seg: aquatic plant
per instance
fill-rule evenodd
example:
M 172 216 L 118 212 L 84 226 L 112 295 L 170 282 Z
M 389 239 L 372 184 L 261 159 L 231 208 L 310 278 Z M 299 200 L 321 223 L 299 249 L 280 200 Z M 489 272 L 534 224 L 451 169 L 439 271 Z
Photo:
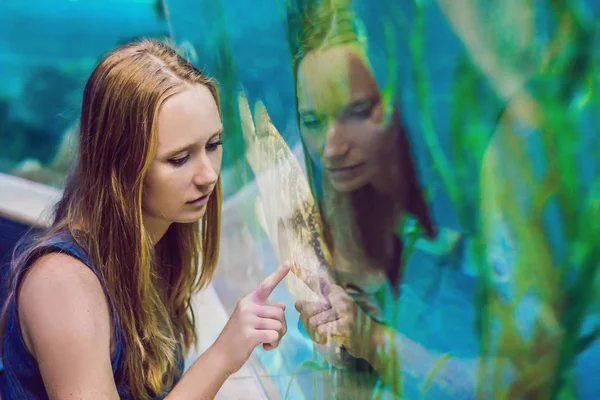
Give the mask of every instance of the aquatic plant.
M 452 140 L 454 152 L 464 161 L 452 163 L 452 174 L 439 171 L 445 163 L 429 141 L 428 146 L 443 181 L 451 194 L 465 172 L 473 169 L 468 164 L 482 165 L 480 186 L 463 201 L 454 201 L 462 222 L 475 234 L 481 286 L 477 304 L 483 355 L 479 379 L 488 377 L 485 364 L 488 358 L 495 358 L 493 394 L 495 398 L 576 398 L 572 372 L 575 359 L 598 337 L 598 328 L 582 336 L 583 321 L 597 299 L 594 294 L 599 255 L 593 232 L 598 232 L 599 179 L 593 175 L 592 182 L 585 182 L 580 171 L 582 162 L 593 171 L 597 171 L 596 155 L 600 147 L 584 139 L 599 127 L 586 125 L 585 118 L 598 93 L 591 83 L 597 80 L 591 45 L 596 35 L 594 25 L 582 9 L 581 3 L 548 1 L 545 6 L 552 11 L 548 44 L 533 36 L 530 48 L 542 47 L 540 65 L 533 71 L 521 71 L 522 81 L 529 83 L 507 100 L 491 142 L 472 112 L 481 99 L 465 80 L 457 86 L 453 119 L 465 118 L 460 135 L 455 126 Z M 493 245 L 491 232 L 498 227 L 498 223 L 506 223 L 513 242 L 516 262 L 511 268 L 511 297 L 503 299 L 495 289 L 494 277 L 485 253 Z M 516 318 L 517 311 L 532 295 L 538 307 L 526 309 L 531 314 L 532 333 L 523 336 Z M 514 367 L 515 379 L 508 388 L 502 385 L 502 357 L 509 357 Z M 428 103 L 423 93 L 419 111 L 424 114 L 423 129 L 426 133 L 432 123 L 426 119 Z M 479 205 L 487 221 L 470 217 L 465 206 Z M 486 76 L 485 71 L 479 71 L 493 86 L 504 77 Z M 502 63 L 520 65 L 520 60 L 498 60 Z M 422 61 L 413 65 L 415 70 L 425 71 Z M 540 22 L 533 11 L 529 23 Z M 497 343 L 496 354 L 492 354 L 492 342 Z M 425 81 L 425 77 L 420 72 L 415 79 Z M 474 128 L 465 127 L 475 119 Z M 582 147 L 587 141 L 594 149 Z M 497 91 L 497 98 L 501 99 L 504 93 Z M 470 136 L 470 129 L 480 130 Z

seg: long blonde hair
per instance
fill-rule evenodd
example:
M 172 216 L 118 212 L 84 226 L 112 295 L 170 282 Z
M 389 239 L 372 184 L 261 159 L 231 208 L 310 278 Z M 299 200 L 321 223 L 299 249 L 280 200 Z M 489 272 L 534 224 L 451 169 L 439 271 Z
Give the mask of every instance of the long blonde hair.
M 126 350 L 122 355 L 121 366 L 123 375 L 134 398 L 144 399 L 159 393 L 172 385 L 177 366 L 177 357 L 180 351 L 186 351 L 196 343 L 195 323 L 191 305 L 192 294 L 210 282 L 218 262 L 221 202 L 220 178 L 207 206 L 207 212 L 201 223 L 181 224 L 173 223 L 159 242 L 153 246 L 142 222 L 142 197 L 145 177 L 156 150 L 157 121 L 159 109 L 166 99 L 194 84 L 202 84 L 208 88 L 219 106 L 217 86 L 170 46 L 154 40 L 144 39 L 115 49 L 103 58 L 91 75 L 84 89 L 77 163 L 69 177 L 51 229 L 13 263 L 13 282 L 16 278 L 17 266 L 43 248 L 46 241 L 58 232 L 69 231 L 97 266 L 114 307 Z M 15 296 L 13 291 L 6 304 L 2 319 L 5 324 L 7 306 Z

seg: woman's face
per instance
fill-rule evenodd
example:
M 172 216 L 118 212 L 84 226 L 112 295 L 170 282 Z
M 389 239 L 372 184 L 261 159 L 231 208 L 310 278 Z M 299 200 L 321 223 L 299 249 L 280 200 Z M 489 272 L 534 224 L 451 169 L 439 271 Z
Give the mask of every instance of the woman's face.
M 301 132 L 312 158 L 318 157 L 317 162 L 323 166 L 326 175 L 335 189 L 342 192 L 354 191 L 372 182 L 385 166 L 387 159 L 386 155 L 393 146 L 393 131 L 387 127 L 383 126 L 384 116 L 379 90 L 367 63 L 363 50 L 356 44 L 347 44 L 309 53 L 300 63 L 298 71 L 298 98 Z
M 221 138 L 222 124 L 215 100 L 206 86 L 197 84 L 167 99 L 160 108 L 158 118 L 156 153 L 146 176 L 143 203 L 145 223 L 152 222 L 167 226 L 172 222 L 185 223 L 196 222 L 204 216 L 211 194 L 216 186 L 220 171 L 222 156 Z

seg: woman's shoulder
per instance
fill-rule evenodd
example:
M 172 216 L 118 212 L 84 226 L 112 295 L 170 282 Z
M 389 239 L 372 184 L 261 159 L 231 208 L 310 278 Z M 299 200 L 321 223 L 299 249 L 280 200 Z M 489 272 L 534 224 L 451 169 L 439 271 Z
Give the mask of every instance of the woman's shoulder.
M 32 353 L 45 346 L 58 346 L 62 344 L 91 342 L 99 344 L 105 340 L 108 346 L 110 338 L 110 319 L 109 306 L 102 286 L 95 273 L 79 259 L 67 254 L 55 252 L 41 256 L 28 269 L 23 277 L 18 293 L 18 315 L 24 341 Z
M 81 260 L 73 255 L 63 252 L 52 252 L 41 256 L 34 261 L 28 268 L 22 279 L 20 291 L 21 295 L 33 289 L 33 293 L 47 294 L 51 295 L 55 294 L 59 296 L 60 292 L 48 291 L 47 288 L 60 289 L 62 293 L 72 293 L 79 292 L 92 294 L 98 288 L 102 292 L 101 285 L 92 269 Z
M 58 396 L 70 393 L 78 395 L 84 391 L 92 391 L 116 393 L 113 364 L 111 357 L 111 322 L 108 301 L 101 284 L 95 273 L 83 262 L 74 256 L 63 252 L 52 252 L 41 256 L 31 263 L 24 273 L 19 289 L 16 293 L 18 307 L 12 318 L 17 318 L 20 329 L 19 340 L 15 339 L 15 319 L 11 322 L 9 331 L 13 332 L 11 338 L 15 350 L 10 361 L 14 371 L 20 379 L 25 379 L 25 375 L 32 374 L 34 380 L 21 380 L 20 384 L 29 387 L 39 385 L 43 376 L 44 384 L 48 391 Z M 20 365 L 33 365 L 31 361 L 26 361 L 32 357 L 38 369 L 16 372 Z

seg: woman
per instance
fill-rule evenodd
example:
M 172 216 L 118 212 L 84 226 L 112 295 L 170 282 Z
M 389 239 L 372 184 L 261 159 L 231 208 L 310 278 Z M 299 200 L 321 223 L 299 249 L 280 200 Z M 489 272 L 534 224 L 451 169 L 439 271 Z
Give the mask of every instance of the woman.
M 351 355 L 368 363 L 392 392 L 416 399 L 424 394 L 423 384 L 431 383 L 426 398 L 472 398 L 475 394 L 477 342 L 472 282 L 461 271 L 467 262 L 458 235 L 437 227 L 433 221 L 417 175 L 409 140 L 401 120 L 398 106 L 394 103 L 389 114 L 365 45 L 348 5 L 326 3 L 306 9 L 294 61 L 299 121 L 314 193 L 320 200 L 322 214 L 334 260 L 330 271 L 335 280 L 326 299 L 314 302 L 302 301 L 296 303 L 304 327 L 316 343 L 323 344 L 332 339 L 342 343 Z M 319 294 L 319 279 L 302 268 L 293 270 Z M 460 341 L 439 333 L 448 322 Z M 469 284 L 461 293 L 457 285 Z M 454 358 L 448 359 L 443 354 L 454 353 Z
M 216 84 L 164 43 L 143 39 L 111 51 L 94 70 L 85 87 L 81 113 L 78 159 L 57 209 L 52 229 L 29 245 L 13 263 L 11 292 L 2 315 L 3 370 L 1 384 L 3 398 L 42 398 L 131 399 L 165 398 L 172 399 L 212 398 L 228 376 L 238 370 L 260 343 L 267 351 L 276 347 L 287 330 L 283 304 L 265 305 L 268 295 L 290 269 L 284 264 L 239 303 L 217 340 L 182 376 L 184 354 L 196 341 L 195 321 L 191 307 L 192 294 L 209 284 L 218 262 L 221 196 L 220 178 L 222 126 Z

